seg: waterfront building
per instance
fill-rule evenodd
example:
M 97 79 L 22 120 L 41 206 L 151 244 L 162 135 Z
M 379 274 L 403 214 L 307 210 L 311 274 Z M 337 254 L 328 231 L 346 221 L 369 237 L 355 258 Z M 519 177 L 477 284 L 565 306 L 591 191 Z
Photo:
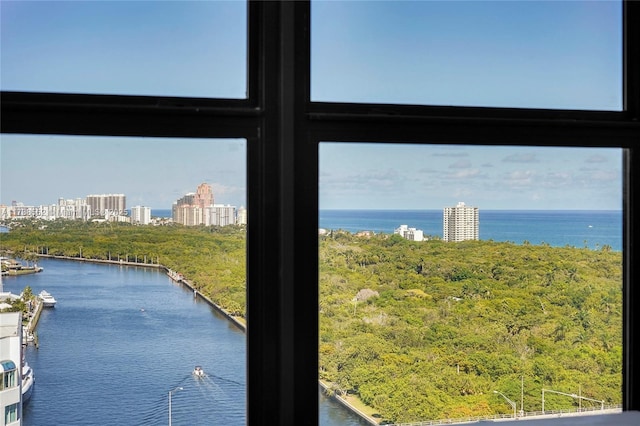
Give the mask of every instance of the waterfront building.
M 22 363 L 22 316 L 20 312 L 8 312 L 6 313 L 0 313 L 0 371 L 1 376 L 0 381 L 0 411 L 1 425 L 5 425 L 16 426 L 21 425 L 22 415 L 21 367 Z
M 464 202 L 460 202 L 454 207 L 445 207 L 443 213 L 443 240 L 454 242 L 468 240 L 479 240 L 479 215 L 477 207 L 466 206 Z
M 424 239 L 423 231 L 412 227 L 408 227 L 408 225 L 404 224 L 394 230 L 394 234 L 399 235 L 408 240 L 413 241 L 423 241 Z
M 151 223 L 151 208 L 143 206 L 134 206 L 131 210 L 131 223 L 136 224 L 146 225 Z

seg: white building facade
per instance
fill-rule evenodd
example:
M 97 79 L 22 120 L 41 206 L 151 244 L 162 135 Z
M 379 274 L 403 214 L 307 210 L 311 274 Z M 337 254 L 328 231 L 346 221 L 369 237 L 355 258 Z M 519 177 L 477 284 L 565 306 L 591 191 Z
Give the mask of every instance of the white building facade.
M 236 220 L 236 224 L 241 225 L 247 225 L 247 209 L 242 206 L 237 210 Z
M 151 223 L 151 208 L 143 206 L 135 206 L 131 208 L 131 223 L 136 224 L 147 225 Z
M 443 241 L 456 242 L 467 240 L 479 240 L 479 211 L 477 207 L 466 206 L 464 202 L 460 202 L 454 207 L 445 207 L 443 213 Z
M 0 425 L 21 426 L 22 410 L 21 374 L 22 356 L 22 320 L 20 312 L 8 312 L 6 313 L 0 313 L 0 405 Z
M 415 228 L 409 227 L 404 224 L 394 230 L 394 234 L 397 234 L 408 240 L 413 241 L 423 241 L 424 239 L 423 231 Z
M 206 207 L 205 222 L 206 225 L 221 226 L 233 225 L 236 224 L 236 207 L 229 205 L 215 204 L 207 208 Z

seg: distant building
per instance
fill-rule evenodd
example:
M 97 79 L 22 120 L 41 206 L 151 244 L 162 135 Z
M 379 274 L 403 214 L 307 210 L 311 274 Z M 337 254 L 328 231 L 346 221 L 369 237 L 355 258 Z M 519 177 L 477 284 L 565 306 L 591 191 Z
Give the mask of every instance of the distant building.
M 406 225 L 400 225 L 400 227 L 394 230 L 394 234 L 397 234 L 408 240 L 413 241 L 423 241 L 424 239 L 423 231 L 415 228 L 410 228 Z
M 14 426 L 21 425 L 22 415 L 22 391 L 21 387 L 22 383 L 22 317 L 20 312 L 9 312 L 0 314 L 0 411 L 3 421 L 2 425 L 9 425 Z
M 194 199 L 194 205 L 204 209 L 206 207 L 214 205 L 214 198 L 212 188 L 209 184 L 203 183 L 198 186 Z
M 204 224 L 203 215 L 203 209 L 198 206 L 189 204 L 180 204 L 174 203 L 172 207 L 172 216 L 173 222 L 187 226 L 193 226 L 200 225 Z
M 467 240 L 479 240 L 479 215 L 477 207 L 466 206 L 464 202 L 460 202 L 454 207 L 445 207 L 443 213 L 443 241 L 455 242 Z
M 86 203 L 89 207 L 91 217 L 97 216 L 101 217 L 110 216 L 117 216 L 124 215 L 126 210 L 126 198 L 124 194 L 103 194 L 99 195 L 86 195 Z
M 212 206 L 210 206 L 205 209 L 205 225 L 223 226 L 232 225 L 236 224 L 236 207 L 229 205 L 215 204 Z
M 246 225 L 247 223 L 247 209 L 241 206 L 237 211 L 236 222 L 236 224 L 241 225 Z
M 151 223 L 151 208 L 143 206 L 134 206 L 131 210 L 131 224 L 137 224 L 146 225 Z

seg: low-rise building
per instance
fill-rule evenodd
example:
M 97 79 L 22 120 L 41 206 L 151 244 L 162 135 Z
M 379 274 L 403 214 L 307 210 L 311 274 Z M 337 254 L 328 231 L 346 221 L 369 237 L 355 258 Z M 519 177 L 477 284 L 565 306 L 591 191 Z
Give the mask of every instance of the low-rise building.
M 394 234 L 397 234 L 408 240 L 413 241 L 423 241 L 424 239 L 423 231 L 412 227 L 408 227 L 408 225 L 404 224 L 394 230 Z

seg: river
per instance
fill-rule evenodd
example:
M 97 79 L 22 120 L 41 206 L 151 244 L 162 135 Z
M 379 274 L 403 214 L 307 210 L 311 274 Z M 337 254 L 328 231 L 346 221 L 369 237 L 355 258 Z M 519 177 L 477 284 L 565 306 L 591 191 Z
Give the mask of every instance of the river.
M 200 299 L 194 299 L 192 292 L 171 280 L 161 271 L 153 269 L 48 259 L 39 261 L 45 272 L 37 274 L 3 278 L 4 290 L 19 293 L 28 285 L 36 293 L 47 289 L 58 301 L 56 308 L 44 310 L 37 328 L 39 350 L 29 344 L 25 357 L 34 370 L 36 379 L 33 397 L 24 407 L 23 426 L 58 425 L 159 425 L 168 423 L 169 392 L 171 391 L 172 425 L 242 425 L 246 423 L 245 334 Z M 366 424 L 359 418 L 341 406 L 319 394 L 321 426 L 358 426 Z M 191 373 L 195 365 L 201 365 L 207 376 L 202 379 L 195 378 Z

